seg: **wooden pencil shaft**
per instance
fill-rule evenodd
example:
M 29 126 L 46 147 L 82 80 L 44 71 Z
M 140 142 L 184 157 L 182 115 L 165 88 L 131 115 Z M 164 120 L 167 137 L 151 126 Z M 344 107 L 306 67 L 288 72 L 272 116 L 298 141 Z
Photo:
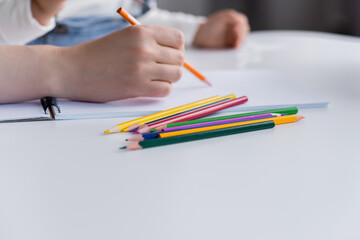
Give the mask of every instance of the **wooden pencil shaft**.
M 147 148 L 167 145 L 199 140 L 217 137 L 248 132 L 266 129 L 273 128 L 275 125 L 274 121 L 268 121 L 266 122 L 256 123 L 252 124 L 239 126 L 223 129 L 219 129 L 203 132 L 196 133 L 177 136 L 165 138 L 161 138 L 153 139 L 148 140 L 139 142 L 139 145 L 143 148 Z

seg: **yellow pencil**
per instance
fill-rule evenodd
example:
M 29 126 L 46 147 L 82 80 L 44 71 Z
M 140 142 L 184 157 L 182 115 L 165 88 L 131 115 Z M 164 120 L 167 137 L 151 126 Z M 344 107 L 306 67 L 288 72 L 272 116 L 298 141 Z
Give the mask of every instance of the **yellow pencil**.
M 187 134 L 200 132 L 213 130 L 226 128 L 244 125 L 263 122 L 270 121 L 274 121 L 276 126 L 277 125 L 282 124 L 291 123 L 295 122 L 304 118 L 304 116 L 291 115 L 285 116 L 270 118 L 260 119 L 256 120 L 241 122 L 219 125 L 206 127 L 191 129 L 184 130 L 165 133 L 160 133 L 159 136 L 161 138 L 176 136 Z
M 117 11 L 120 15 L 132 25 L 141 25 L 141 23 L 123 8 L 119 8 Z M 211 86 L 211 83 L 198 71 L 188 63 L 185 60 L 184 65 L 184 67 L 187 69 L 202 81 L 208 85 Z
M 229 98 L 230 99 L 234 99 L 237 97 L 233 94 L 229 94 L 231 95 L 223 96 L 225 97 L 216 96 L 208 98 L 187 104 L 163 111 L 149 115 L 126 122 L 119 124 L 114 127 L 110 129 L 105 131 L 105 133 L 114 133 L 122 131 L 127 131 L 128 129 L 127 128 L 135 124 L 139 124 L 139 125 L 172 115 L 195 108 L 208 104 L 219 101 Z

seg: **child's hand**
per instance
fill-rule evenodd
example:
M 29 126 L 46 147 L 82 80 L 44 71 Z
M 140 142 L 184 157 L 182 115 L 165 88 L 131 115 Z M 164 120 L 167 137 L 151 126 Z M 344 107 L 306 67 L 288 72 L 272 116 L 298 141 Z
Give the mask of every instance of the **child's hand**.
M 239 46 L 245 39 L 250 29 L 247 17 L 244 15 L 233 10 L 224 10 L 216 13 L 210 16 L 205 23 L 200 26 L 198 31 L 193 42 L 194 45 L 198 47 L 209 48 L 234 48 Z
M 66 1 L 67 0 L 31 0 L 31 5 L 32 13 L 35 19 L 42 25 L 46 25 L 52 17 L 54 17 L 58 12 L 62 10 L 65 5 Z
M 160 27 L 155 27 L 142 25 L 127 28 L 121 31 L 116 32 L 100 39 L 73 47 L 60 49 L 58 62 L 60 69 L 59 77 L 52 84 L 52 89 L 50 95 L 57 97 L 68 98 L 74 100 L 100 102 L 104 102 L 122 99 L 142 96 L 155 97 L 162 97 L 166 96 L 170 93 L 173 83 L 181 79 L 182 71 L 181 67 L 184 62 L 184 38 L 182 33 L 175 29 Z M 61 56 L 65 54 L 65 59 Z

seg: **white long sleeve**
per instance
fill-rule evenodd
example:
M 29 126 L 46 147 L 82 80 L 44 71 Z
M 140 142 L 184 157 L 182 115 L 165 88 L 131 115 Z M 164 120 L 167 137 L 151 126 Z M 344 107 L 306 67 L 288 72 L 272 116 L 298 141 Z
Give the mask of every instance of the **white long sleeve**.
M 135 12 L 132 8 L 137 6 L 135 0 L 69 0 L 62 11 L 58 15 L 58 20 L 63 20 L 67 18 L 92 16 L 111 17 L 115 19 L 119 19 L 119 16 L 116 12 L 117 8 L 121 6 L 125 8 L 129 12 Z M 205 21 L 205 17 L 200 17 L 188 14 L 177 12 L 171 12 L 157 8 L 156 1 L 151 1 L 150 6 L 151 10 L 143 16 L 138 19 L 142 24 L 153 25 L 157 25 L 176 28 L 183 32 L 187 43 L 191 44 L 194 38 L 200 24 Z
M 179 12 L 170 12 L 162 9 L 154 8 L 149 11 L 149 12 L 139 19 L 142 24 L 154 25 L 170 27 L 176 28 L 182 31 L 185 36 L 185 40 L 188 45 L 192 44 L 193 40 L 201 23 L 205 23 L 206 19 L 205 17 L 197 16 L 192 15 Z
M 31 0 L 0 0 L 0 45 L 22 45 L 43 35 L 55 27 L 55 20 L 53 19 L 45 26 L 39 24 L 37 20 L 33 18 L 31 7 Z

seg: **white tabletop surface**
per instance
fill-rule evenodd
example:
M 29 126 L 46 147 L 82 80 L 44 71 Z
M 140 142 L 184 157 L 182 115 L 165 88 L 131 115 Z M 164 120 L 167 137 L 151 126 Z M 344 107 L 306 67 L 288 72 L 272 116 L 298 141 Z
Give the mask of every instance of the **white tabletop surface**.
M 0 240 L 80 240 L 151 239 L 155 240 L 206 239 L 249 239 L 253 240 L 272 239 L 280 240 L 315 239 L 360 239 L 360 65 L 360 39 L 327 34 L 303 32 L 259 32 L 251 34 L 245 46 L 235 51 L 188 50 L 186 59 L 201 69 L 273 69 L 289 75 L 290 79 L 316 92 L 330 101 L 329 108 L 299 110 L 307 119 L 295 124 L 278 126 L 274 129 L 132 152 L 118 151 L 126 136 L 119 134 L 104 136 L 101 131 L 127 119 L 86 120 L 0 124 Z

